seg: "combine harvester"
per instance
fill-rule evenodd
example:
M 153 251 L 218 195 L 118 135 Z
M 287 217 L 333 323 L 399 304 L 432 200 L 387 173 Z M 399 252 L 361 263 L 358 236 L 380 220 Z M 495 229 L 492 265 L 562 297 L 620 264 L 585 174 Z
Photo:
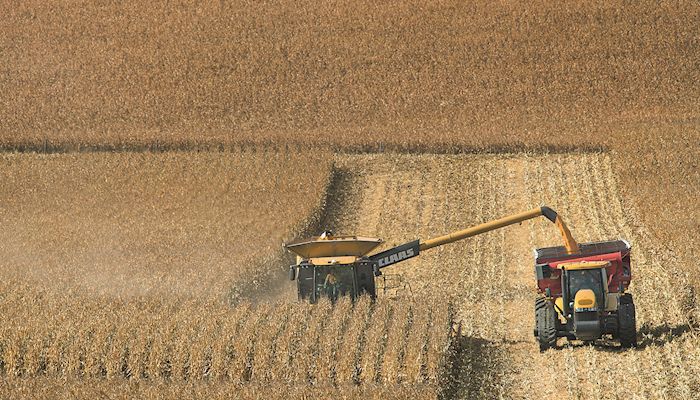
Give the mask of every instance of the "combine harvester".
M 340 296 L 349 296 L 354 299 L 363 294 L 376 299 L 375 277 L 381 276 L 384 268 L 417 256 L 423 251 L 541 216 L 545 217 L 558 227 L 564 242 L 564 246 L 535 249 L 535 270 L 538 292 L 535 302 L 535 335 L 542 351 L 555 347 L 559 337 L 588 342 L 610 336 L 626 348 L 636 346 L 636 331 L 635 308 L 631 294 L 625 292 L 631 282 L 630 245 L 623 240 L 579 244 L 575 241 L 566 225 L 554 210 L 545 206 L 506 217 L 424 241 L 416 240 L 373 255 L 368 254 L 382 243 L 382 239 L 354 236 L 335 236 L 325 231 L 321 236 L 285 244 L 285 248 L 297 255 L 297 263 L 289 268 L 290 280 L 297 280 L 298 298 L 314 303 L 324 296 L 334 301 Z

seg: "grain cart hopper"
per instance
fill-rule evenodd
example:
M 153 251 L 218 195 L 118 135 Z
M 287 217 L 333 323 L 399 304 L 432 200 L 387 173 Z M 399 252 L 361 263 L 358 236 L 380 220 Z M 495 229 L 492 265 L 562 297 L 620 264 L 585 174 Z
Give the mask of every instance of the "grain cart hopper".
M 363 294 L 376 298 L 375 277 L 381 276 L 384 268 L 414 257 L 426 250 L 541 216 L 545 217 L 558 227 L 565 246 L 536 249 L 536 270 L 538 293 L 535 303 L 536 323 L 535 334 L 542 350 L 555 346 L 558 337 L 591 341 L 608 334 L 618 339 L 626 347 L 634 345 L 636 340 L 635 316 L 631 295 L 623 293 L 630 283 L 630 246 L 624 241 L 578 244 L 558 214 L 549 207 L 544 206 L 424 241 L 415 240 L 375 254 L 369 254 L 382 243 L 382 239 L 354 236 L 334 236 L 329 231 L 313 238 L 288 243 L 283 246 L 297 255 L 297 262 L 289 268 L 289 280 L 296 280 L 299 299 L 314 303 L 324 296 L 334 301 L 341 296 L 348 296 L 354 299 Z

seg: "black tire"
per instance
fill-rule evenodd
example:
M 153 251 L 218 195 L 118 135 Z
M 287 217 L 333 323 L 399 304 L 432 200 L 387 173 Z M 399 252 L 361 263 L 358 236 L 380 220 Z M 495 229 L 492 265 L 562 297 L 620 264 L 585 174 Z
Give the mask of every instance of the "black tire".
M 537 336 L 541 352 L 551 348 L 555 348 L 557 339 L 556 320 L 557 319 L 556 312 L 552 303 L 541 298 L 537 298 L 535 303 L 536 323 L 536 328 Z
M 539 326 L 538 320 L 539 310 L 544 308 L 545 306 L 545 299 L 541 297 L 537 297 L 535 300 L 535 309 L 536 323 L 534 332 L 534 336 L 537 337 L 539 336 L 538 330 Z
M 626 348 L 637 347 L 636 315 L 634 303 L 631 295 L 623 295 L 620 299 L 620 303 L 618 307 L 618 337 L 620 341 L 621 347 Z

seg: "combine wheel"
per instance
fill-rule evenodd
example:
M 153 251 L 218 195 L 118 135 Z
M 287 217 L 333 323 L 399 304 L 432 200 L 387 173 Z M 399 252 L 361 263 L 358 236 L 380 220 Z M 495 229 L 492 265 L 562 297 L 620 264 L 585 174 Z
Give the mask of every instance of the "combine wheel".
M 634 302 L 631 295 L 627 294 L 620 297 L 620 303 L 618 307 L 618 336 L 620 341 L 621 347 L 626 348 L 637 347 L 636 319 Z
M 556 312 L 552 303 L 542 298 L 537 298 L 535 302 L 536 324 L 536 331 L 539 344 L 541 351 L 556 347 L 557 336 L 556 323 Z

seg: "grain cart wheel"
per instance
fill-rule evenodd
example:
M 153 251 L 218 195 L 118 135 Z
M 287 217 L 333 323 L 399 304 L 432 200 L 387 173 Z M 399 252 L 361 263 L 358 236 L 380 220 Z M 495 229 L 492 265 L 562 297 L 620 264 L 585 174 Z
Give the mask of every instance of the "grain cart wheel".
M 620 297 L 620 303 L 618 307 L 618 336 L 620 341 L 621 347 L 626 348 L 637 347 L 636 317 L 635 308 L 631 294 L 626 294 Z
M 556 346 L 557 337 L 556 324 L 557 315 L 552 302 L 547 301 L 542 298 L 538 298 L 535 303 L 536 323 L 536 332 L 541 352 Z

